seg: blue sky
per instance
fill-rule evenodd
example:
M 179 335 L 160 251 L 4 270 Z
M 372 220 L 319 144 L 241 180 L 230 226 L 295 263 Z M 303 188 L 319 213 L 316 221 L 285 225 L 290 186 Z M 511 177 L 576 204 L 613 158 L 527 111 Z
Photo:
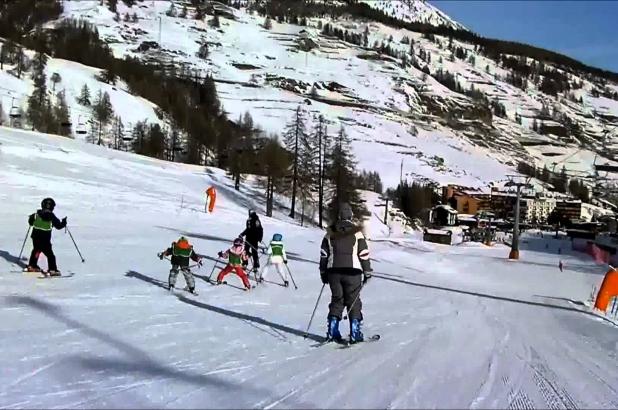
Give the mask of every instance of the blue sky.
M 569 1 L 553 1 L 549 0 L 529 1 L 430 0 L 429 2 L 454 19 L 480 35 L 487 37 L 517 41 L 556 51 L 570 56 L 590 65 L 618 72 L 618 1 L 595 1 L 591 0 Z

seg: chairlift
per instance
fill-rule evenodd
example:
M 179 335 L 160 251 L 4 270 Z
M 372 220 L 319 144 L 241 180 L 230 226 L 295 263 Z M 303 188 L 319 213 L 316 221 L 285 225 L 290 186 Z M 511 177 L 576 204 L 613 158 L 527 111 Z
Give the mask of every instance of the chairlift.
M 78 119 L 78 124 L 76 128 L 75 133 L 79 135 L 84 135 L 88 133 L 88 132 L 85 125 L 81 120 L 81 116 L 79 116 Z
M 22 117 L 19 107 L 15 106 L 13 106 L 10 110 L 9 116 L 13 119 L 18 119 Z

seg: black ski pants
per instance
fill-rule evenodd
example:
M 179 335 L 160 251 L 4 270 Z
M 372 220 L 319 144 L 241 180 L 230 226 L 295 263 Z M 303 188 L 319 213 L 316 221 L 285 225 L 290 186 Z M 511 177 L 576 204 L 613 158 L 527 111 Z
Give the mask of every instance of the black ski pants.
M 32 267 L 38 267 L 38 260 L 41 253 L 45 255 L 47 259 L 48 265 L 48 270 L 53 271 L 57 271 L 56 259 L 52 249 L 52 245 L 49 240 L 32 237 L 33 244 L 33 248 L 28 265 Z
M 328 273 L 328 279 L 331 292 L 331 302 L 329 305 L 329 315 L 341 319 L 344 308 L 348 308 L 348 316 L 350 320 L 355 319 L 362 320 L 362 303 L 360 297 L 360 293 L 362 286 L 362 275 L 353 274 L 355 275 L 332 273 Z
M 252 268 L 257 270 L 260 266 L 259 256 L 258 249 L 258 245 L 259 241 L 251 239 L 247 239 L 245 242 L 245 253 L 250 257 L 253 259 L 253 264 Z

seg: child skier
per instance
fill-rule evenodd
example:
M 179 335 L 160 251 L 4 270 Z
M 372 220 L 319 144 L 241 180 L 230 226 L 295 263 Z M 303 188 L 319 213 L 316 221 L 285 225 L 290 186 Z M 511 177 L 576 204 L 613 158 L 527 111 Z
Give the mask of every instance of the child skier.
M 248 291 L 251 287 L 246 273 L 243 268 L 243 262 L 246 262 L 248 258 L 244 250 L 244 242 L 242 238 L 236 238 L 233 242 L 233 246 L 225 252 L 219 252 L 218 255 L 221 258 L 228 258 L 228 263 L 226 267 L 221 270 L 217 277 L 217 283 L 221 284 L 225 276 L 234 270 L 237 276 L 242 280 L 243 284 Z
M 172 291 L 175 287 L 177 277 L 180 268 L 184 276 L 186 283 L 186 290 L 191 293 L 196 294 L 195 287 L 195 279 L 189 267 L 189 261 L 190 259 L 196 262 L 200 267 L 202 264 L 201 258 L 194 252 L 193 247 L 185 237 L 181 236 L 178 241 L 172 243 L 170 247 L 157 255 L 161 260 L 166 256 L 171 256 L 171 262 L 172 266 L 168 280 L 169 286 L 169 290 Z
M 47 274 L 51 276 L 61 276 L 56 264 L 56 259 L 52 249 L 51 238 L 52 228 L 61 229 L 65 228 L 67 224 L 67 218 L 65 217 L 60 221 L 53 212 L 56 204 L 52 198 L 45 198 L 41 203 L 41 208 L 35 213 L 29 216 L 28 224 L 33 228 L 31 236 L 33 247 L 27 268 L 25 270 L 29 272 L 42 272 L 38 264 L 38 258 L 42 252 L 46 256 L 48 264 L 48 269 Z
M 261 282 L 266 274 L 270 266 L 274 265 L 278 273 L 282 279 L 285 287 L 289 287 L 289 282 L 287 278 L 287 269 L 283 269 L 283 264 L 287 265 L 287 257 L 284 246 L 282 242 L 282 235 L 277 233 L 273 235 L 272 239 L 269 245 L 267 252 L 269 256 L 269 260 L 260 275 L 259 281 Z

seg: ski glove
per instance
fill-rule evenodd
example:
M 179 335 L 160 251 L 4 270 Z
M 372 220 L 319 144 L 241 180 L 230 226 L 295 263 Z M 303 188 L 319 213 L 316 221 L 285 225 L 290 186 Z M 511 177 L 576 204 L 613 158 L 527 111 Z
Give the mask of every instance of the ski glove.
M 372 277 L 371 271 L 365 271 L 367 272 L 363 272 L 363 277 L 364 275 L 363 281 L 363 285 L 365 285 Z
M 158 256 L 160 260 L 164 260 L 163 259 L 164 254 L 161 252 L 162 253 L 158 253 L 157 256 Z
M 320 272 L 321 279 L 322 283 L 326 285 L 326 284 L 330 283 L 328 281 L 328 276 L 326 272 Z
M 223 258 L 223 253 L 222 252 L 218 252 L 218 256 L 219 258 Z
M 200 267 L 201 267 L 203 266 L 203 262 L 201 258 L 197 261 L 197 265 Z
M 63 225 L 65 225 L 66 227 L 67 223 L 67 217 L 64 217 L 61 221 Z
M 284 264 L 286 264 L 287 266 L 288 262 L 287 260 L 286 260 L 284 260 Z

